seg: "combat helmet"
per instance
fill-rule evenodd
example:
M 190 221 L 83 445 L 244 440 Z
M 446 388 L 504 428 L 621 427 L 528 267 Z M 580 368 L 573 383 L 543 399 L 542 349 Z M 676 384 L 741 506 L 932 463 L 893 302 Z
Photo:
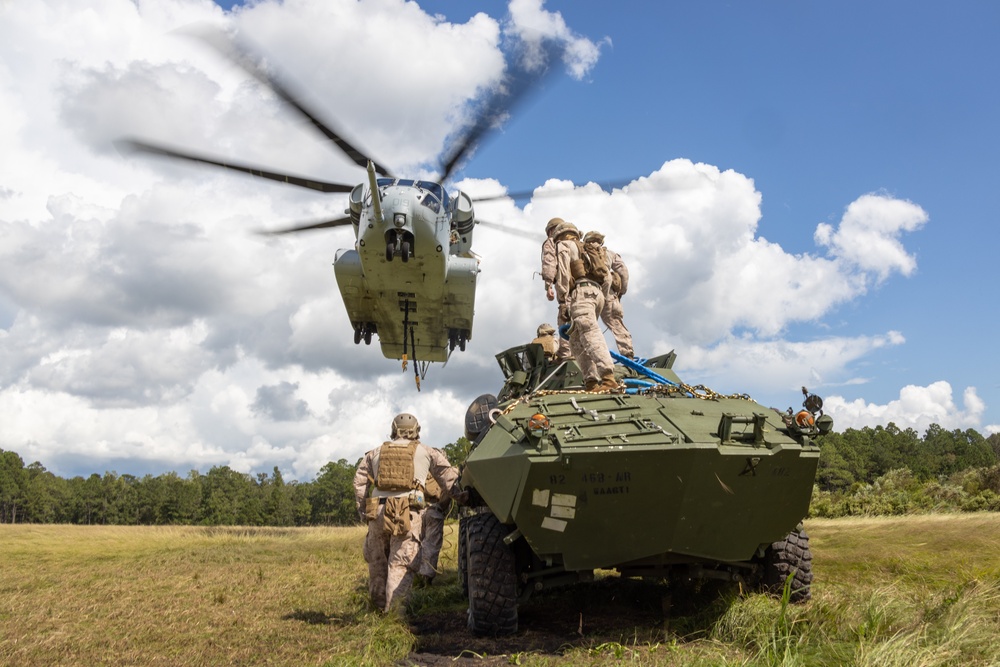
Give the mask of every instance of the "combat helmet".
M 545 232 L 547 236 L 551 234 L 554 228 L 564 223 L 563 219 L 558 217 L 554 217 L 548 221 L 545 227 Z
M 391 434 L 393 438 L 400 437 L 407 437 L 414 440 L 419 434 L 420 430 L 420 426 L 416 417 L 409 413 L 399 413 L 392 421 L 392 430 Z
M 544 323 L 539 325 L 536 331 L 536 336 L 540 337 L 542 336 L 555 335 L 555 329 L 550 323 Z
M 571 233 L 575 235 L 579 238 L 580 234 L 579 230 L 576 225 L 570 222 L 564 221 L 555 228 L 555 238 L 559 238 L 568 233 Z
M 595 231 L 588 231 L 583 238 L 584 243 L 592 242 L 600 245 L 604 245 L 605 235 L 599 232 Z

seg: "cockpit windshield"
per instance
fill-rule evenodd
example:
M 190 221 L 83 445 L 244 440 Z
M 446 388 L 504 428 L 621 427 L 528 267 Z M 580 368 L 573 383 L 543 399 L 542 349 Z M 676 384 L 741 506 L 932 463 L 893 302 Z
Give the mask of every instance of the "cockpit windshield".
M 377 178 L 376 184 L 382 191 L 391 186 L 414 187 L 424 191 L 420 199 L 420 203 L 437 213 L 448 209 L 450 203 L 447 191 L 437 182 L 419 180 L 386 178 Z

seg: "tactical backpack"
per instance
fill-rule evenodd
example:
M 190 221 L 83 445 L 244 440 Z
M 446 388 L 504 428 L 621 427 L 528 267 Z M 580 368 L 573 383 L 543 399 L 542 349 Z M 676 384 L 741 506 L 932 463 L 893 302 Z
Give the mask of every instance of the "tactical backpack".
M 580 256 L 583 262 L 585 271 L 586 278 L 593 280 L 603 285 L 610 271 L 607 261 L 607 256 L 605 248 L 600 243 L 594 242 L 578 242 L 580 251 Z

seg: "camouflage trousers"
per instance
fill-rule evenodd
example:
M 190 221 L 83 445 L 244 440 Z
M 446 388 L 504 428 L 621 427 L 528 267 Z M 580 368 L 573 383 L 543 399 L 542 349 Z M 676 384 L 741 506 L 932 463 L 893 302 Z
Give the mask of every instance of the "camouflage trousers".
M 402 608 L 405 604 L 411 589 L 413 576 L 419 564 L 421 525 L 421 512 L 410 510 L 410 530 L 402 535 L 393 535 L 385 529 L 384 514 L 384 505 L 380 505 L 375 519 L 368 522 L 368 531 L 363 548 L 363 555 L 369 567 L 369 579 L 368 586 L 370 598 L 374 606 L 385 611 L 395 608 Z
M 601 288 L 590 282 L 585 282 L 577 285 L 570 298 L 570 315 L 573 325 L 570 332 L 569 344 L 574 357 L 581 369 L 585 380 L 598 381 L 614 374 L 614 364 L 609 352 L 608 344 L 598 324 L 598 317 L 604 307 L 604 294 Z
M 606 300 L 601 315 L 601 319 L 613 334 L 619 354 L 631 359 L 635 356 L 631 334 L 623 322 L 623 310 L 618 296 L 611 294 Z
M 437 573 L 437 565 L 443 542 L 443 533 L 444 523 L 446 512 L 437 504 L 432 504 L 422 512 L 421 522 L 422 526 L 422 532 L 420 556 L 419 574 L 428 578 L 433 578 Z
M 557 315 L 557 329 L 555 336 L 558 343 L 558 349 L 555 356 L 555 360 L 560 361 L 564 361 L 573 358 L 573 354 L 568 340 L 563 338 L 558 332 L 558 328 L 570 322 L 569 318 L 563 316 L 563 308 L 559 308 Z

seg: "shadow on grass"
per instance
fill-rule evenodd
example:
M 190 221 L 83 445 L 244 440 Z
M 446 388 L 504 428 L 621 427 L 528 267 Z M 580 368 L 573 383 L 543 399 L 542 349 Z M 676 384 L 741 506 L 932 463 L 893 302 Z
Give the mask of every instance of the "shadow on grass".
M 291 620 L 300 621 L 312 625 L 321 625 L 342 624 L 341 619 L 329 615 L 323 612 L 308 610 L 296 610 L 282 617 L 282 620 Z
M 482 656 L 527 653 L 558 655 L 575 648 L 589 648 L 611 643 L 643 646 L 672 641 L 689 641 L 707 636 L 731 603 L 735 590 L 710 584 L 700 588 L 672 589 L 665 584 L 609 577 L 596 581 L 535 595 L 519 607 L 519 630 L 511 636 L 477 637 L 467 630 L 467 611 L 457 583 L 436 592 L 443 603 L 446 599 L 451 603 L 448 610 L 435 605 L 418 605 L 416 610 L 411 608 L 410 630 L 416 637 L 415 654 L 458 657 L 472 653 Z
M 368 597 L 366 580 L 359 579 L 350 594 L 349 611 L 338 615 L 332 615 L 322 611 L 297 609 L 281 617 L 282 620 L 297 621 L 312 625 L 359 626 L 365 625 L 373 613 L 381 615 L 380 611 L 373 606 Z

